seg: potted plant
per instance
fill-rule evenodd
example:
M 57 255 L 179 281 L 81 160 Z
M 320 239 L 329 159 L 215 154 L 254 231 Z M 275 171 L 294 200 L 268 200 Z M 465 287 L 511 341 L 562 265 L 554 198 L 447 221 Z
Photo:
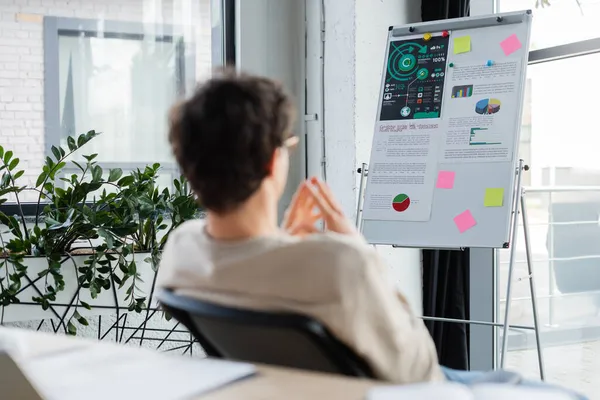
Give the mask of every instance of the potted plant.
M 0 323 L 51 318 L 58 321 L 55 331 L 62 329 L 71 335 L 77 332 L 76 323 L 88 325 L 87 316 L 116 311 L 118 320 L 121 311 L 149 313 L 154 306 L 152 298 L 161 251 L 171 231 L 184 221 L 198 216 L 199 209 L 185 179 L 181 178 L 173 181 L 173 190 L 159 188 L 156 183 L 160 165 L 155 164 L 128 174 L 119 169 L 104 170 L 96 161 L 97 154 L 83 155 L 84 162 L 73 161 L 70 157 L 98 135 L 94 130 L 76 137 L 68 137 L 66 148 L 52 146 L 52 157 L 47 157 L 41 172 L 34 186 L 20 185 L 20 179 L 25 173 L 19 168 L 19 159 L 11 151 L 0 146 L 0 206 L 10 200 L 15 202 L 18 211 L 15 216 L 0 212 Z M 35 215 L 25 215 L 20 197 L 26 191 L 36 192 Z M 79 172 L 69 175 L 64 171 L 69 164 Z

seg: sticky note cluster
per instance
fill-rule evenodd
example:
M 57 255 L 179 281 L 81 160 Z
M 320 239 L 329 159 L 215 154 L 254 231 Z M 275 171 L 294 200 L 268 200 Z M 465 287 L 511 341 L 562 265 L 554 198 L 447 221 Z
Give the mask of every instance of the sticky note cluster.
M 486 188 L 483 201 L 485 207 L 504 207 L 504 188 Z M 454 222 L 460 233 L 464 233 L 478 224 L 477 223 L 471 211 L 468 209 L 454 217 Z M 440 170 L 438 173 L 436 185 L 436 189 L 453 189 L 456 177 L 456 173 L 453 171 Z

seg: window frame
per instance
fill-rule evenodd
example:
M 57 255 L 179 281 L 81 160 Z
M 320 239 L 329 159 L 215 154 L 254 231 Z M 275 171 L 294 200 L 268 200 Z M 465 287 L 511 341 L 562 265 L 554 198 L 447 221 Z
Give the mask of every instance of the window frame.
M 147 38 L 146 32 L 150 26 L 150 31 L 159 32 L 153 39 L 157 41 L 176 43 L 177 61 L 176 79 L 178 95 L 183 96 L 192 88 L 195 81 L 195 51 L 187 51 L 183 36 L 174 35 L 174 26 L 166 24 L 149 24 L 130 22 L 62 17 L 45 16 L 43 25 L 44 47 L 44 88 L 45 156 L 52 156 L 51 147 L 60 145 L 62 139 L 59 80 L 59 37 L 77 37 L 83 35 L 87 37 L 116 38 L 134 40 L 143 40 Z M 127 171 L 142 169 L 152 161 L 143 162 L 101 162 L 104 169 L 120 168 Z M 174 177 L 178 170 L 174 162 L 161 164 L 162 171 L 169 173 Z M 76 172 L 76 168 L 67 166 L 64 170 L 66 174 Z M 102 26 L 102 30 L 97 29 Z
M 534 50 L 530 50 L 528 57 L 528 66 L 572 58 L 600 53 L 600 37 L 598 37 Z M 498 322 L 501 298 L 504 293 L 500 292 L 499 287 L 500 277 L 499 258 L 496 253 L 496 250 L 492 249 L 492 256 L 491 269 L 493 272 L 493 277 L 486 276 L 485 283 L 472 279 L 470 283 L 470 289 L 478 292 L 475 296 L 472 291 L 471 298 L 471 303 L 483 300 L 487 303 L 488 299 L 482 296 L 479 287 L 484 286 L 486 289 L 493 288 L 493 305 L 486 307 L 486 315 L 481 319 Z M 478 354 L 474 358 L 486 365 L 493 365 L 494 369 L 498 367 L 499 356 L 500 352 L 498 345 L 500 341 L 500 333 L 498 329 L 494 328 L 493 344 L 494 342 L 493 354 Z M 474 2 L 477 7 L 495 13 L 499 13 L 501 0 L 472 0 L 472 6 Z M 544 338 L 547 334 L 540 332 L 542 338 L 542 342 L 547 342 Z M 535 6 L 532 0 L 531 7 Z M 550 346 L 546 343 L 545 347 Z
M 79 25 L 74 26 L 72 21 L 88 21 L 85 27 L 87 31 L 97 33 L 98 19 L 86 19 L 44 16 L 43 37 L 44 59 L 44 88 L 45 154 L 50 156 L 52 144 L 60 143 L 60 102 L 55 101 L 61 95 L 58 86 L 58 43 L 59 29 L 80 31 Z M 212 67 L 224 66 L 236 66 L 236 19 L 235 6 L 236 0 L 210 0 L 212 32 L 211 44 Z M 120 32 L 139 34 L 148 24 L 129 22 L 103 21 L 103 34 L 106 38 L 107 32 Z M 22 211 L 27 216 L 35 215 L 37 211 L 37 204 L 32 202 L 21 202 L 21 204 L 12 201 L 0 204 L 0 211 L 8 215 L 18 214 Z M 162 171 L 169 173 L 174 177 L 180 173 L 175 163 L 171 165 L 162 165 Z M 49 85 L 49 76 L 48 65 L 55 64 L 54 75 L 50 78 L 55 78 L 54 86 Z M 126 163 L 131 169 L 144 168 L 148 163 L 133 163 Z M 172 33 L 172 28 L 168 31 L 168 25 L 154 23 L 155 27 L 160 27 L 165 34 Z M 123 163 L 101 163 L 106 168 L 123 167 Z M 56 116 L 54 121 L 46 117 L 50 107 L 55 107 L 54 111 Z M 48 47 L 53 47 L 55 52 L 46 51 Z M 195 74 L 190 87 L 195 86 Z M 195 64 L 195 59 L 188 54 L 186 58 L 191 58 Z M 54 135 L 55 140 L 45 140 Z M 190 70 L 196 72 L 193 64 Z M 46 44 L 46 40 L 55 42 Z M 49 129 L 55 131 L 49 134 Z M 50 56 L 55 58 L 49 60 Z M 212 17 L 217 17 L 215 21 Z

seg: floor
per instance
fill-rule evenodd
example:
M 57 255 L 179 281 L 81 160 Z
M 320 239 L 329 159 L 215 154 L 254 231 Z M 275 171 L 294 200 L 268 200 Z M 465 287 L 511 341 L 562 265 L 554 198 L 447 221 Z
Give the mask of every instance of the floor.
M 543 352 L 547 382 L 567 387 L 586 395 L 592 400 L 600 400 L 600 341 L 581 343 L 545 348 Z M 508 352 L 507 369 L 515 370 L 529 378 L 539 378 L 537 355 L 535 350 L 525 350 Z

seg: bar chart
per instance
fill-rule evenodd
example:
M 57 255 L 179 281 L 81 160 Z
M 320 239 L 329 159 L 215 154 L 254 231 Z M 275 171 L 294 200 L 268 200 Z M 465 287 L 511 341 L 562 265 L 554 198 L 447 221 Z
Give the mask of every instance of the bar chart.
M 453 87 L 452 92 L 452 98 L 464 98 L 471 97 L 473 93 L 473 85 L 464 85 L 462 86 L 457 86 Z

